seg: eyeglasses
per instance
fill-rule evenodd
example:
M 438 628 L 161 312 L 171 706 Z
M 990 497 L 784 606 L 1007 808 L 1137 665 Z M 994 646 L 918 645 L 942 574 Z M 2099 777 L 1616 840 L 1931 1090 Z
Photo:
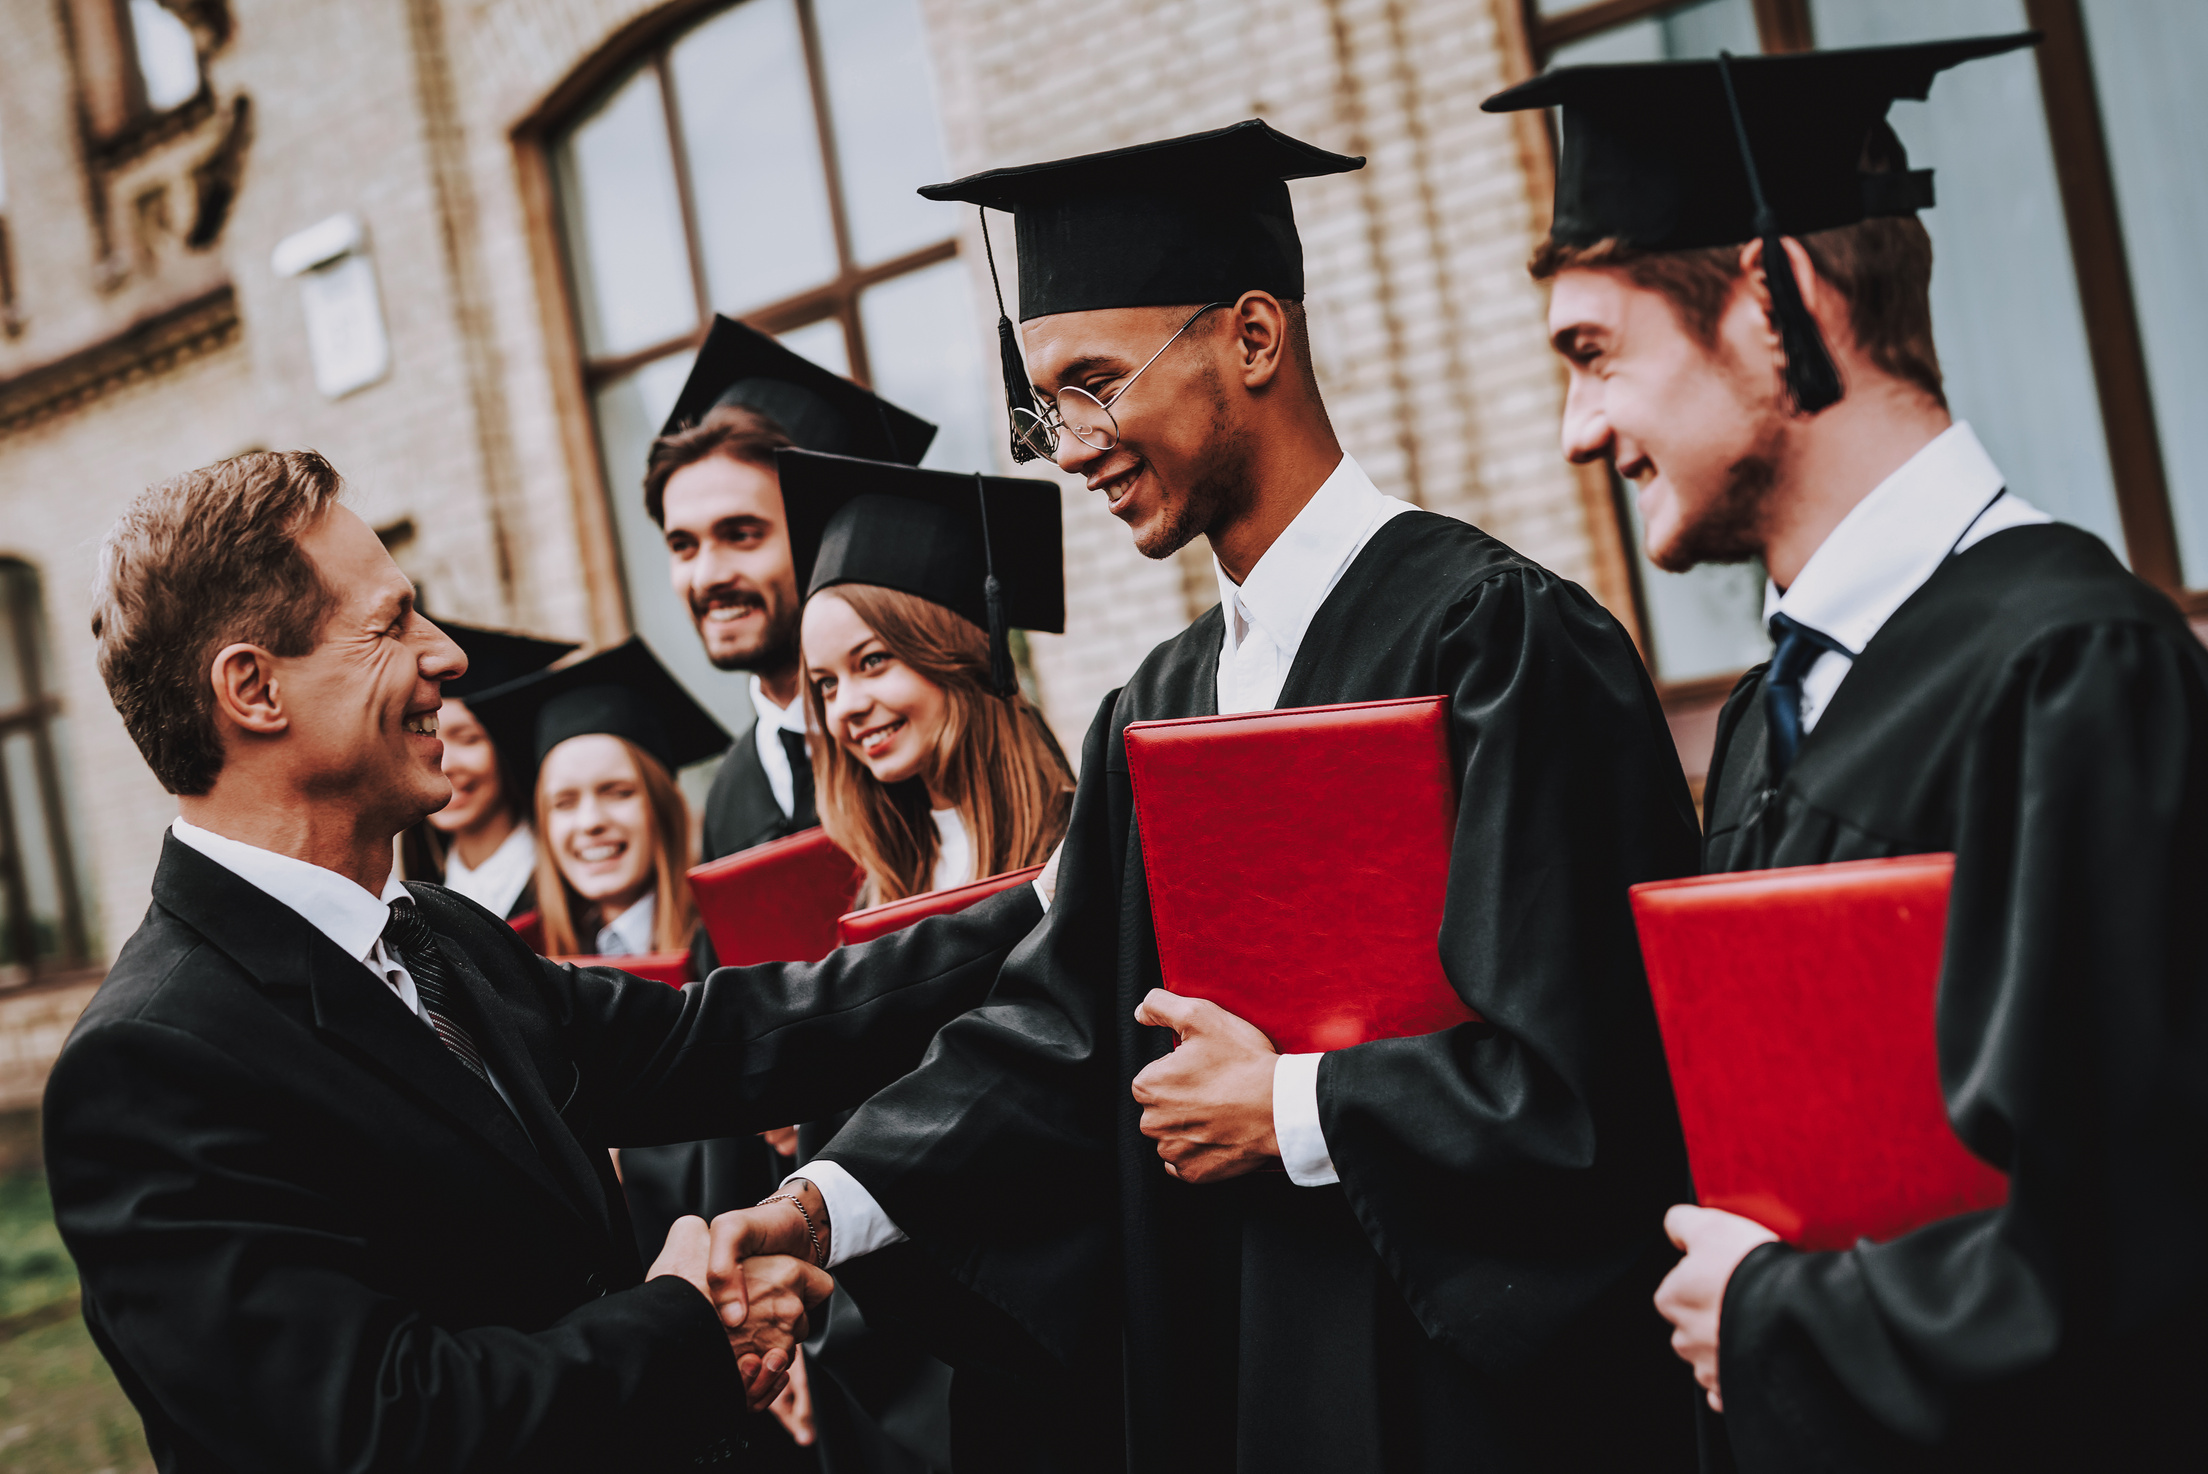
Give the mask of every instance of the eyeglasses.
M 1110 451 L 1119 443 L 1119 427 L 1110 407 L 1122 401 L 1143 373 L 1207 311 L 1233 304 L 1220 300 L 1199 308 L 1119 389 L 1107 403 L 1077 385 L 1064 387 L 1040 410 L 1015 405 L 1010 411 L 1015 454 L 1024 449 L 1033 458 L 1054 458 L 1058 448 L 1057 432 L 1062 427 L 1083 444 L 1100 451 Z M 1040 405 L 1043 396 L 1033 396 Z

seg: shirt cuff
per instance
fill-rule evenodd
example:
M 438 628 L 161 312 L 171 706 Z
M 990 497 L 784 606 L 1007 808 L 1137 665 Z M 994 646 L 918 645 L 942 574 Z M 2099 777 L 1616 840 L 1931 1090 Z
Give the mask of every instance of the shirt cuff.
M 1046 915 L 1049 911 L 1051 906 L 1051 896 L 1044 891 L 1040 878 L 1030 883 Z
M 1282 1055 L 1277 1060 L 1273 1085 L 1273 1109 L 1276 1140 L 1286 1172 L 1295 1185 L 1310 1187 L 1332 1185 L 1340 1181 L 1323 1135 L 1317 1100 L 1317 1075 L 1322 1053 Z
M 887 1216 L 873 1196 L 841 1165 L 833 1161 L 815 1160 L 783 1180 L 784 1191 L 792 1180 L 802 1179 L 811 1182 L 820 1192 L 830 1228 L 829 1269 L 907 1239 L 907 1235 Z

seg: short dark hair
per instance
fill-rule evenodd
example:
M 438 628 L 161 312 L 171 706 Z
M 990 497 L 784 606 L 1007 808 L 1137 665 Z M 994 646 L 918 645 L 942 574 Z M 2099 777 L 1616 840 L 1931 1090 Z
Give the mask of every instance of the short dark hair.
M 138 495 L 110 531 L 100 549 L 91 623 L 99 670 L 129 734 L 161 783 L 172 794 L 208 793 L 223 765 L 223 750 L 214 717 L 209 667 L 214 653 L 232 643 L 251 642 L 284 657 L 309 654 L 337 600 L 298 541 L 341 497 L 343 481 L 322 455 L 313 451 L 252 452 L 161 482 Z
M 743 406 L 725 405 L 711 410 L 698 424 L 655 438 L 649 451 L 644 486 L 645 507 L 654 524 L 664 529 L 664 497 L 667 483 L 678 470 L 717 454 L 772 470 L 775 450 L 795 444 L 774 420 Z

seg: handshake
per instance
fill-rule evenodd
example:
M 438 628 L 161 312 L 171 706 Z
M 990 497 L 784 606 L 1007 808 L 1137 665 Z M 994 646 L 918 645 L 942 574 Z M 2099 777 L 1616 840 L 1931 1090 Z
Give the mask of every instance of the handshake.
M 692 1214 L 676 1221 L 645 1279 L 671 1275 L 689 1282 L 715 1306 L 736 1359 L 749 1407 L 755 1412 L 772 1404 L 788 1382 L 799 1344 L 809 1336 L 808 1314 L 833 1292 L 834 1280 L 819 1266 L 827 1260 L 826 1215 L 817 1191 L 809 1183 L 795 1182 L 792 1193 L 779 1194 L 754 1208 L 723 1213 L 710 1224 Z

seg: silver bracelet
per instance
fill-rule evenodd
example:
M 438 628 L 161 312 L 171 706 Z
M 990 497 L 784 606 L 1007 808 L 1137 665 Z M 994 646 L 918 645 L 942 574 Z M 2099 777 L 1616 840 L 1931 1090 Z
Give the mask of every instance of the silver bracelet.
M 782 1192 L 763 1200 L 758 1206 L 766 1206 L 776 1202 L 788 1202 L 799 1212 L 806 1226 L 811 1248 L 811 1258 L 815 1267 L 825 1270 L 827 1263 L 827 1257 L 815 1224 L 800 1197 L 792 1193 Z

